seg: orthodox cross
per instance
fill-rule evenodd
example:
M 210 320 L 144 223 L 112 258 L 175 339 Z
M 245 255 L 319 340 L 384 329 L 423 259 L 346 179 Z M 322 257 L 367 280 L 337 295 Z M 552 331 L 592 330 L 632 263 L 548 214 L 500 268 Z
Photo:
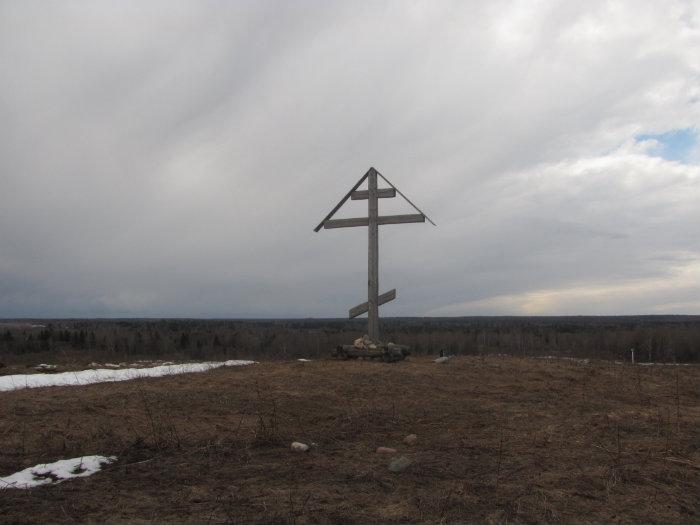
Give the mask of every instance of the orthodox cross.
M 396 298 L 396 288 L 379 295 L 378 262 L 378 226 L 381 225 L 422 222 L 428 221 L 435 226 L 434 222 L 429 218 L 385 177 L 372 166 L 321 222 L 314 230 L 350 227 L 368 226 L 368 301 L 348 310 L 350 319 L 368 312 L 368 336 L 372 341 L 379 342 L 379 320 L 378 307 Z M 394 198 L 397 193 L 407 201 L 418 213 L 414 214 L 379 216 L 378 211 L 378 198 Z M 348 199 L 355 200 L 368 200 L 368 217 L 340 219 L 331 220 L 334 215 Z M 378 177 L 388 184 L 390 188 L 378 188 Z M 358 190 L 366 178 L 368 190 Z

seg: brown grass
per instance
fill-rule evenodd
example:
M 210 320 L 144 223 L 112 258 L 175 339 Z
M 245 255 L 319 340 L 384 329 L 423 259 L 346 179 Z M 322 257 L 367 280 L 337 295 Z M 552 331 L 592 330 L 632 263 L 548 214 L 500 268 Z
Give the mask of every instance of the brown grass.
M 211 372 L 88 386 L 24 390 L 0 394 L 0 477 L 41 462 L 90 454 L 115 454 L 120 460 L 94 476 L 31 490 L 0 490 L 0 523 L 90 522 L 129 523 L 162 522 L 193 523 L 535 523 L 544 522 L 697 523 L 700 515 L 700 435 L 700 367 L 648 367 L 555 360 L 464 357 L 441 366 L 421 359 L 395 364 L 355 362 L 264 363 L 250 367 L 219 369 Z M 387 470 L 390 457 L 374 453 L 377 446 L 395 447 L 414 464 L 400 475 Z M 318 444 L 308 453 L 292 453 L 288 447 L 292 440 Z M 419 434 L 418 444 L 410 448 L 401 441 L 409 433 Z

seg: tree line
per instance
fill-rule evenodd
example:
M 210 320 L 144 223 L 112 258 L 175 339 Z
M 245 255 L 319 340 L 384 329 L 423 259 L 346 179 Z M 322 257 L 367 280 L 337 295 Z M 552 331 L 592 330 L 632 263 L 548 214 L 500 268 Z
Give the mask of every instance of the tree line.
M 0 362 L 13 362 L 59 359 L 119 362 L 140 359 L 173 359 L 190 360 L 247 358 L 266 359 L 318 358 L 327 356 L 336 345 L 351 343 L 365 332 L 366 321 L 362 319 L 228 320 L 165 319 L 160 320 L 60 320 L 42 321 L 43 327 L 19 321 L 0 322 Z M 638 362 L 700 362 L 700 316 L 631 316 L 627 317 L 474 317 L 452 318 L 388 318 L 381 321 L 382 339 L 410 346 L 414 355 L 445 353 L 472 355 L 505 354 L 519 356 L 551 356 L 621 360 L 629 360 L 632 347 Z

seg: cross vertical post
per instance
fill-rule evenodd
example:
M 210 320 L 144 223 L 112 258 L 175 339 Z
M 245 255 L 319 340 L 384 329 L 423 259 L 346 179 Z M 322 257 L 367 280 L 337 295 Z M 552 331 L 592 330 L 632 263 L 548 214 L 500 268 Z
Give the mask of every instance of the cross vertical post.
M 377 185 L 377 171 L 371 168 L 368 179 L 368 298 L 368 336 L 373 341 L 379 341 L 379 328 L 378 301 L 379 291 L 378 260 L 379 256 L 378 249 L 378 208 Z

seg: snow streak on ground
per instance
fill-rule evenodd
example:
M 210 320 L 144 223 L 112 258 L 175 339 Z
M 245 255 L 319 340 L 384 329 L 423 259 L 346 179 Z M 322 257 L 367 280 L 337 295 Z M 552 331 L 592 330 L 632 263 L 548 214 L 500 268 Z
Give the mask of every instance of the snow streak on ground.
M 202 372 L 216 368 L 227 366 L 239 366 L 252 364 L 256 361 L 240 360 L 230 360 L 223 362 L 213 362 L 193 363 L 174 365 L 163 365 L 149 368 L 107 369 L 84 370 L 80 371 L 51 374 L 12 375 L 0 376 L 0 392 L 20 389 L 53 386 L 77 386 L 97 383 L 122 381 L 146 377 L 158 377 L 177 374 L 196 372 Z
M 108 464 L 116 460 L 116 456 L 105 457 L 96 455 L 62 460 L 52 463 L 42 464 L 28 468 L 6 477 L 0 478 L 0 490 L 12 488 L 26 489 L 42 485 L 59 483 L 67 479 L 89 476 L 101 470 L 102 464 Z

